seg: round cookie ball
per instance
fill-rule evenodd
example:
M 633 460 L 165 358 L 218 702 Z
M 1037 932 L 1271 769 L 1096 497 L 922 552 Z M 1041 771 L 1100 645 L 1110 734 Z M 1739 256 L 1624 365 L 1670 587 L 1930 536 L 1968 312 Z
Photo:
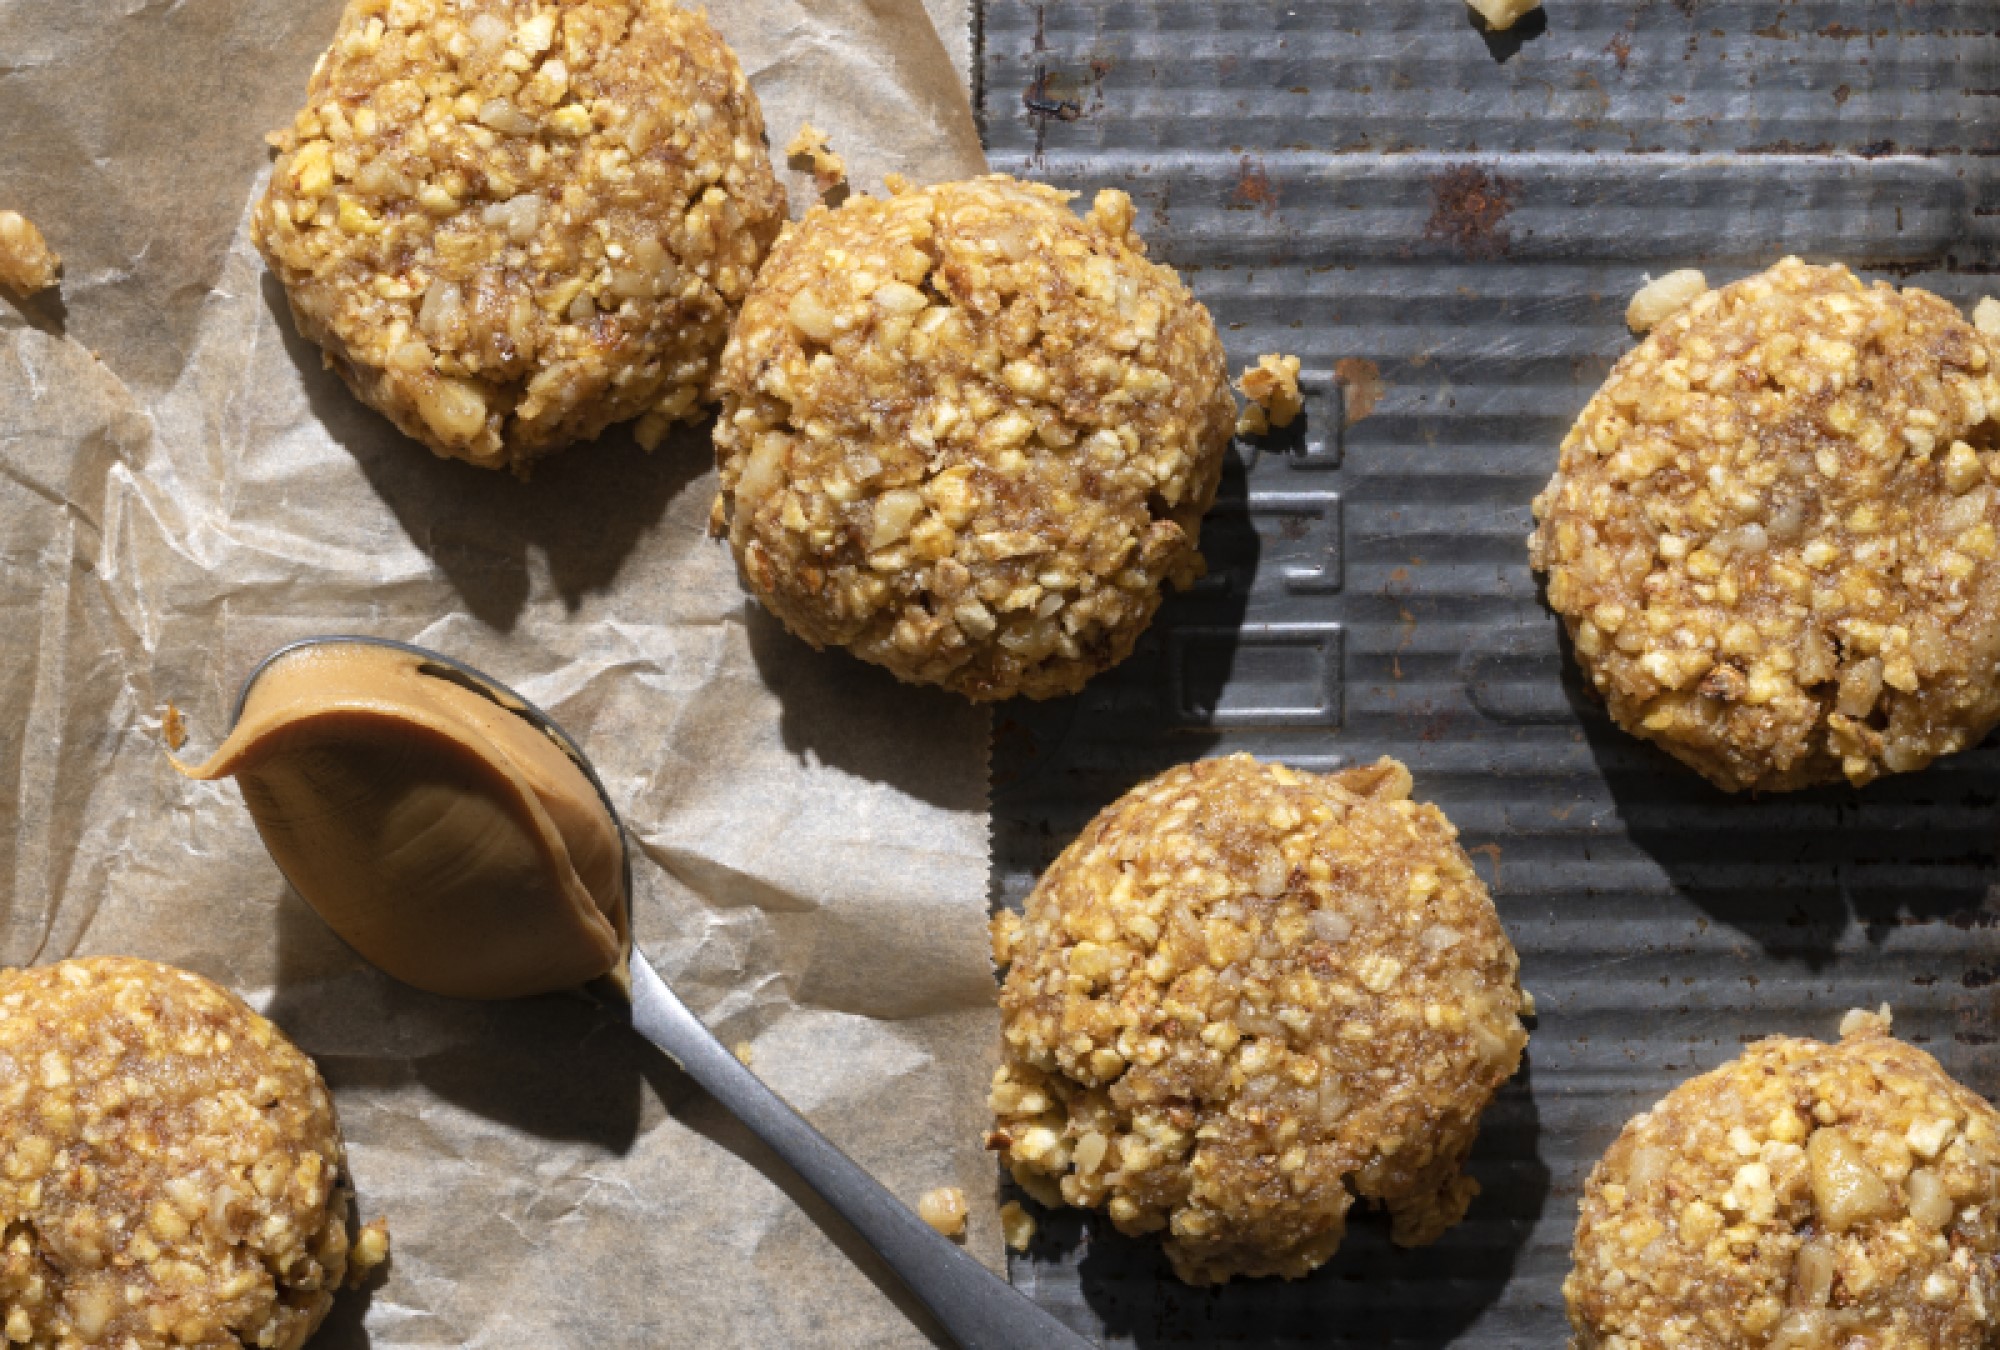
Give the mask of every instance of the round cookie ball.
M 299 331 L 319 345 L 356 395 L 438 454 L 521 472 L 538 457 L 636 417 L 642 442 L 654 444 L 670 421 L 697 416 L 734 313 L 783 222 L 786 201 L 769 162 L 759 107 L 735 57 L 702 15 L 665 0 L 351 0 L 292 128 L 272 138 L 282 153 L 252 217 L 253 239 L 286 290 Z
M 1127 1234 L 1161 1231 L 1176 1275 L 1195 1285 L 1243 1276 L 1303 1277 L 1336 1252 L 1356 1196 L 1388 1209 L 1398 1244 L 1428 1244 L 1459 1220 L 1478 1188 L 1461 1170 L 1487 1102 L 1518 1067 L 1525 1044 L 1516 954 L 1449 821 L 1433 806 L 1409 800 L 1410 774 L 1393 759 L 1323 777 L 1238 755 L 1173 769 L 1116 801 L 1057 859 L 1026 902 L 1024 915 L 995 920 L 995 958 L 1007 968 L 1002 992 L 1003 1058 L 989 1098 L 997 1123 L 988 1140 L 1023 1186 L 1045 1203 L 1100 1208 Z
M 978 700 L 1061 695 L 1126 657 L 1159 603 L 1161 583 L 1199 576 L 1200 519 L 1214 499 L 1235 413 L 1223 351 L 1211 319 L 1170 268 L 1146 260 L 1125 193 L 1105 191 L 1080 221 L 1061 192 L 997 175 L 815 209 L 778 244 L 745 304 L 717 377 L 723 405 L 715 436 L 722 479 L 717 511 L 751 589 L 791 631 L 817 647 L 841 646 L 911 682 L 941 685 Z
M 270 1023 L 207 979 L 174 968 L 127 958 L 96 958 L 0 972 L 0 1330 L 8 1342 L 58 1350 L 270 1347 L 281 1350 L 301 1345 L 325 1317 L 349 1264 L 348 1212 L 351 1196 L 334 1110 L 315 1066 Z
M 1852 1012 L 1837 1045 L 1780 1037 L 1756 1043 L 1739 1059 L 1683 1084 L 1627 1126 L 1593 1171 L 1584 1194 L 1565 1294 L 1578 1350 L 1738 1350 L 1983 1350 L 2000 1342 L 2000 1114 L 1947 1076 L 1931 1056 L 1891 1038 L 1884 1017 Z
M 1699 297 L 1620 361 L 1563 443 L 1558 471 L 1536 502 L 1530 553 L 1583 667 L 1621 727 L 1656 743 L 1725 790 L 1786 790 L 1843 777 L 1858 785 L 1975 743 L 2000 717 L 2000 592 L 1995 573 L 2000 398 L 1999 347 L 1939 298 L 1788 259 L 1765 273 Z

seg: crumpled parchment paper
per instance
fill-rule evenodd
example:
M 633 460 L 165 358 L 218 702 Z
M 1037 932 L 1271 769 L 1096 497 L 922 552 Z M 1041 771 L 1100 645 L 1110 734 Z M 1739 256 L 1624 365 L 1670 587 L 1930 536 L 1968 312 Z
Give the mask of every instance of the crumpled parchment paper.
M 198 970 L 245 994 L 315 1056 L 336 1091 L 364 1217 L 388 1217 L 396 1254 L 384 1280 L 342 1298 L 316 1346 L 888 1346 L 926 1342 L 893 1281 L 752 1139 L 623 1025 L 621 1011 L 580 993 L 497 1005 L 460 1004 L 402 988 L 360 962 L 285 888 L 231 786 L 183 783 L 166 764 L 161 718 L 177 704 L 200 751 L 220 739 L 239 682 L 265 651 L 300 635 L 346 631 L 413 639 L 478 664 L 550 710 L 591 751 L 636 843 L 635 933 L 674 986 L 768 1082 L 902 1197 L 957 1183 L 973 1202 L 972 1250 L 999 1265 L 990 1165 L 977 1148 L 995 1029 L 985 933 L 987 719 L 978 709 L 795 642 L 741 593 L 727 548 L 706 538 L 713 459 L 700 431 L 644 454 L 621 432 L 545 463 L 529 485 L 436 459 L 350 398 L 295 331 L 243 228 L 269 160 L 261 136 L 290 118 L 341 0 L 65 5 L 0 0 L 0 203 L 36 219 L 67 262 L 62 295 L 0 306 L 0 949 L 4 965 L 99 952 L 132 953 Z M 928 0 L 949 44 L 914 0 L 746 0 L 713 12 L 758 85 L 776 155 L 805 118 L 827 131 L 861 189 L 891 170 L 929 181 L 983 169 L 963 83 L 963 0 Z M 814 198 L 808 177 L 789 173 L 796 211 Z

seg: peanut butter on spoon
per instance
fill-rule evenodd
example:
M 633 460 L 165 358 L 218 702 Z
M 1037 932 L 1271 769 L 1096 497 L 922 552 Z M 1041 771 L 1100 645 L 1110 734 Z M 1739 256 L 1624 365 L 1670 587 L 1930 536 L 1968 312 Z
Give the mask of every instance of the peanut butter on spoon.
M 615 970 L 623 960 L 629 934 L 622 837 L 593 780 L 503 692 L 425 653 L 368 639 L 310 642 L 278 653 L 251 679 L 230 736 L 203 765 L 176 767 L 195 780 L 235 777 L 264 843 L 291 884 L 355 951 L 400 980 L 435 993 L 480 1000 L 516 997 L 573 987 Z
M 238 702 L 234 731 L 205 765 L 181 771 L 199 779 L 235 776 L 267 847 L 296 888 L 361 954 L 410 984 L 464 997 L 503 997 L 549 991 L 615 972 L 630 1001 L 631 1027 L 665 1053 L 791 1167 L 886 1261 L 958 1345 L 983 1350 L 1088 1350 L 1088 1343 L 937 1232 L 794 1112 L 712 1034 L 628 939 L 629 856 L 615 807 L 580 746 L 545 714 L 483 674 L 444 655 L 373 637 L 307 638 L 266 658 L 251 675 Z

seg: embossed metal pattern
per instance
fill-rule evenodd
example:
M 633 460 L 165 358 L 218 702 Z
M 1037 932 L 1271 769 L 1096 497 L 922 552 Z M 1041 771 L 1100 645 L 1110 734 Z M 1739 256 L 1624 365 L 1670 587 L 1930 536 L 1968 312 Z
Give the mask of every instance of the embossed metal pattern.
M 1194 1291 L 1175 1285 L 1153 1248 L 1070 1216 L 1050 1216 L 1014 1278 L 1073 1325 L 1114 1345 L 1549 1348 L 1566 1340 L 1559 1291 L 1582 1177 L 1624 1120 L 1676 1083 L 1773 1031 L 1830 1036 L 1845 1007 L 1893 1003 L 1899 1030 L 1989 1096 L 2000 1086 L 2000 866 L 1995 847 L 2000 757 L 1991 746 L 1871 788 L 1735 802 L 1612 727 L 1574 675 L 1525 559 L 1528 507 L 1572 418 L 1629 342 L 1622 309 L 1643 275 L 1691 265 L 1728 281 L 1793 252 L 1911 281 L 1968 304 L 2000 280 L 2000 5 L 1562 0 L 1517 36 L 1488 39 L 1454 0 L 1272 4 L 1214 0 L 987 0 L 981 10 L 980 107 L 993 166 L 1085 191 L 1115 185 L 1134 194 L 1153 253 L 1179 266 L 1222 325 L 1236 369 L 1271 351 L 1301 356 L 1310 393 L 1304 426 L 1239 450 L 1203 539 L 1212 575 L 1168 604 L 1133 659 L 1071 700 L 999 710 L 994 755 L 996 903 L 1013 903 L 1092 814 L 1131 785 L 1177 761 L 1242 749 L 1318 769 L 1395 754 L 1459 826 L 1518 945 L 1541 1012 L 1527 1070 L 1491 1109 L 1473 1169 L 1486 1189 L 1466 1222 L 1429 1251 L 1401 1253 L 1362 1215 L 1338 1258 L 1309 1281 Z

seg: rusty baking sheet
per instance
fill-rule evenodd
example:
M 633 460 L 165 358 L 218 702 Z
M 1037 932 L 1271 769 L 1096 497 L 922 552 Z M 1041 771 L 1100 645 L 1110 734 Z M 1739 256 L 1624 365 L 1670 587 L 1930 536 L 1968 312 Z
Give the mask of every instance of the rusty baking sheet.
M 1205 538 L 1212 576 L 1169 605 L 1133 660 L 1071 700 L 1001 709 L 994 752 L 996 903 L 1013 903 L 1094 811 L 1172 762 L 1242 749 L 1318 769 L 1394 754 L 1460 827 L 1518 945 L 1541 1012 L 1527 1068 L 1490 1111 L 1474 1169 L 1486 1190 L 1466 1222 L 1430 1251 L 1402 1254 L 1364 1217 L 1335 1261 L 1309 1280 L 1193 1291 L 1174 1284 L 1156 1250 L 1073 1215 L 1050 1216 L 1014 1278 L 1080 1329 L 1116 1345 L 1553 1348 L 1567 1337 L 1559 1294 L 1582 1176 L 1628 1115 L 1763 1033 L 1832 1035 L 1843 1008 L 1891 1002 L 1899 1031 L 1989 1096 L 2000 1086 L 2000 862 L 1994 843 L 2000 760 L 1992 745 L 1871 789 L 1733 801 L 1613 728 L 1570 671 L 1525 560 L 1530 498 L 1551 473 L 1560 436 L 1630 339 L 1622 309 L 1644 274 L 1693 265 L 1726 282 L 1793 252 L 1903 279 L 1967 304 L 2000 283 L 2000 8 L 1992 4 L 1558 0 L 1514 35 L 1489 38 L 1454 0 L 1287 4 L 1215 0 L 988 0 L 980 11 L 979 104 L 993 166 L 1079 189 L 1119 185 L 1135 195 L 1153 252 L 1180 267 L 1223 326 L 1235 368 L 1278 350 L 1302 357 L 1312 393 L 1302 431 L 1238 451 Z

